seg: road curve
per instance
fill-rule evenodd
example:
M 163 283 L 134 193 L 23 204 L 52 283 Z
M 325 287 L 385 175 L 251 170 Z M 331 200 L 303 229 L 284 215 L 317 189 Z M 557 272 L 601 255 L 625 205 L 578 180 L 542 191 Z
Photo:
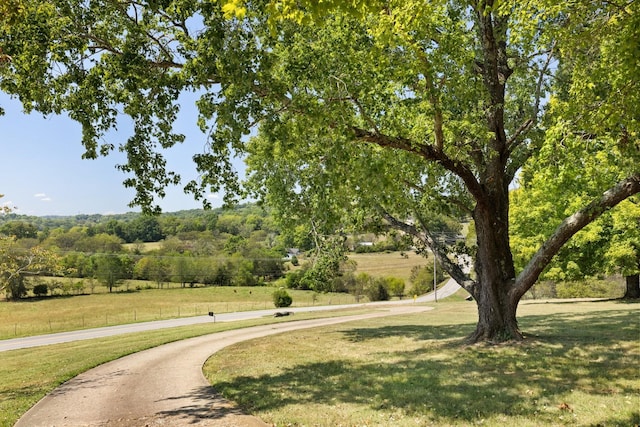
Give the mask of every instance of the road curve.
M 272 324 L 211 334 L 171 343 L 130 355 L 94 368 L 68 381 L 46 396 L 34 406 L 17 422 L 16 427 L 65 426 L 135 427 L 140 426 L 211 426 L 220 427 L 241 426 L 254 427 L 267 425 L 257 418 L 241 414 L 234 406 L 217 395 L 202 374 L 202 366 L 211 355 L 225 347 L 243 341 L 294 330 L 310 328 L 391 315 L 415 313 L 431 309 L 430 307 L 405 304 L 381 306 L 375 312 L 359 315 Z

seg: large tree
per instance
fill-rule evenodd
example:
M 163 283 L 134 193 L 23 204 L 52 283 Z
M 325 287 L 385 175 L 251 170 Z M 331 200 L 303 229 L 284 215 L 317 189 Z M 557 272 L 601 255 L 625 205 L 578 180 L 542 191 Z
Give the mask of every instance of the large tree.
M 358 224 L 390 226 L 412 235 L 420 246 L 433 249 L 444 268 L 476 298 L 480 320 L 470 341 L 521 338 L 516 319 L 517 303 L 566 241 L 598 216 L 640 190 L 638 163 L 624 161 L 617 181 L 602 182 L 599 196 L 587 201 L 548 234 L 523 270 L 516 275 L 509 239 L 509 186 L 533 153 L 538 152 L 548 126 L 545 107 L 554 78 L 562 71 L 585 104 L 570 104 L 563 119 L 579 117 L 594 108 L 607 116 L 607 128 L 584 129 L 585 133 L 607 132 L 609 143 L 619 145 L 622 159 L 637 158 L 637 104 L 638 84 L 634 38 L 639 14 L 637 1 L 619 5 L 609 2 L 568 3 L 557 1 L 335 1 L 325 2 L 281 0 L 211 2 L 194 0 L 138 1 L 97 0 L 85 2 L 14 0 L 22 4 L 20 16 L 2 25 L 0 39 L 4 66 L 0 68 L 0 89 L 20 97 L 27 111 L 65 112 L 82 124 L 87 158 L 109 153 L 117 145 L 102 139 L 124 113 L 133 120 L 133 135 L 118 145 L 129 157 L 121 169 L 131 175 L 124 182 L 138 191 L 133 203 L 152 210 L 155 195 L 163 195 L 163 187 L 180 179 L 165 169 L 162 149 L 184 140 L 170 128 L 179 109 L 178 96 L 185 91 L 198 91 L 199 125 L 211 136 L 206 151 L 193 156 L 202 178 L 185 186 L 198 197 L 225 184 L 230 195 L 239 192 L 230 156 L 247 151 L 246 136 L 253 125 L 260 129 L 249 146 L 252 183 L 266 184 L 265 199 L 277 207 L 279 215 L 309 220 L 319 234 L 332 232 L 349 217 Z M 473 275 L 468 274 L 429 228 L 429 212 L 473 216 L 477 238 L 476 247 L 466 251 L 475 254 Z M 602 72 L 589 75 L 586 86 L 571 74 L 589 60 L 615 58 L 615 79 Z M 630 108 L 631 115 L 616 113 L 618 107 Z M 574 134 L 582 124 L 569 120 Z M 589 35 L 589 46 L 575 41 Z M 627 43 L 610 43 L 612 35 Z

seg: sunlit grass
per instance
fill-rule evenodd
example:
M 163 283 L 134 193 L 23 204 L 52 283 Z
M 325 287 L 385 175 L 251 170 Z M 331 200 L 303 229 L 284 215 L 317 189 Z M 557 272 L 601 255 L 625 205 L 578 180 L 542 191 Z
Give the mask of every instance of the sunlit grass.
M 423 256 L 411 251 L 406 252 L 375 253 L 349 254 L 348 259 L 356 262 L 357 266 L 355 273 L 365 272 L 375 277 L 397 277 L 405 280 L 407 287 L 409 286 L 409 281 L 412 268 L 418 266 L 424 266 L 432 263 Z
M 113 293 L 107 293 L 105 287 L 94 282 L 95 286 L 92 293 L 90 287 L 85 289 L 86 295 L 47 297 L 39 299 L 32 298 L 14 302 L 0 301 L 0 340 L 33 335 L 164 319 L 204 315 L 211 311 L 222 313 L 273 308 L 272 294 L 275 287 L 224 287 L 216 286 L 210 287 L 182 288 L 177 283 L 163 284 L 164 289 L 157 289 L 154 282 L 129 280 Z M 407 251 L 407 259 L 398 252 L 390 253 L 362 254 L 349 255 L 359 264 L 356 272 L 366 272 L 374 276 L 388 276 L 404 278 L 409 286 L 408 279 L 413 266 L 427 264 L 427 259 Z M 315 293 L 311 291 L 288 290 L 293 299 L 293 307 L 347 304 L 356 302 L 354 296 L 343 293 Z M 49 280 L 76 282 L 81 279 L 43 278 Z
M 523 343 L 494 346 L 463 346 L 463 338 L 473 330 L 476 319 L 476 304 L 465 302 L 438 302 L 436 310 L 418 315 L 387 317 L 311 330 L 303 330 L 239 344 L 215 355 L 206 365 L 205 372 L 215 388 L 250 412 L 277 426 L 332 426 L 336 425 L 397 426 L 435 425 L 442 426 L 488 425 L 547 426 L 563 425 L 602 426 L 632 426 L 640 423 L 640 381 L 638 368 L 640 361 L 640 303 L 600 302 L 521 304 L 520 324 L 528 339 Z

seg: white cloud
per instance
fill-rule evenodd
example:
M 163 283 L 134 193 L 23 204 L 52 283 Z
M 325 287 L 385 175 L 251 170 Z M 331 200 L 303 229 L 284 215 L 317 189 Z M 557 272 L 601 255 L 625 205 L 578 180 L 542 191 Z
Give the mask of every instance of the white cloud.
M 212 199 L 217 200 L 221 197 L 219 193 L 210 193 L 205 197 L 208 199 Z
M 40 199 L 38 200 L 48 202 L 52 200 L 51 197 L 48 196 L 44 193 L 38 193 L 34 195 L 34 197 Z

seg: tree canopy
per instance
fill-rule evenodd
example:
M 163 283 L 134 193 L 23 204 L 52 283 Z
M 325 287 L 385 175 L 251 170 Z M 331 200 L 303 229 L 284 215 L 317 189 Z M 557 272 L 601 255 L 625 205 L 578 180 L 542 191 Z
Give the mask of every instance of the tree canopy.
M 199 198 L 208 189 L 215 191 L 226 185 L 228 197 L 241 192 L 230 159 L 235 154 L 249 153 L 249 188 L 276 207 L 280 217 L 290 222 L 307 221 L 319 234 L 332 233 L 346 223 L 395 228 L 413 237 L 420 248 L 433 250 L 446 270 L 476 298 L 480 322 L 470 341 L 522 338 L 515 319 L 518 302 L 566 241 L 598 216 L 640 190 L 638 131 L 638 3 L 534 1 L 363 1 L 295 2 L 290 0 L 209 2 L 193 0 L 144 1 L 140 2 L 101 0 L 71 4 L 65 1 L 15 0 L 22 7 L 2 21 L 0 89 L 19 97 L 28 112 L 65 113 L 82 124 L 86 157 L 105 155 L 116 148 L 127 153 L 125 185 L 137 189 L 133 203 L 154 211 L 154 197 L 180 178 L 166 169 L 162 150 L 185 139 L 172 130 L 183 92 L 198 93 L 199 125 L 210 136 L 206 149 L 193 155 L 201 179 L 187 183 L 185 188 Z M 589 182 L 595 191 L 578 200 L 548 232 L 521 271 L 516 272 L 509 242 L 509 187 L 534 154 L 552 163 L 570 160 L 554 157 L 557 150 L 567 150 L 582 159 L 607 155 L 617 171 Z M 432 214 L 472 215 L 477 233 L 476 247 L 459 250 L 474 254 L 474 275 L 467 274 L 453 254 L 431 231 L 429 220 Z M 133 133 L 126 141 L 106 142 L 103 138 L 125 115 L 133 122 Z

